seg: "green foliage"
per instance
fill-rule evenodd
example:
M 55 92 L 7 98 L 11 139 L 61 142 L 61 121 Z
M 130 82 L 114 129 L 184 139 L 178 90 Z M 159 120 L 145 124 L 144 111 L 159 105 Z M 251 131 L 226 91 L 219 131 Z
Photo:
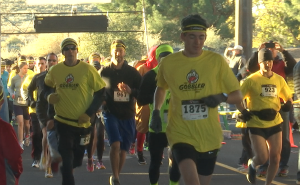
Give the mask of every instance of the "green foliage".
M 300 1 L 293 0 L 289 1 L 285 0 L 284 2 L 281 0 L 265 1 L 261 1 L 255 0 L 254 4 L 257 9 L 254 15 L 255 25 L 254 31 L 253 46 L 258 47 L 262 43 L 271 40 L 277 41 L 281 44 L 286 47 L 296 46 L 300 44 L 299 39 L 300 16 L 296 12 L 300 10 L 299 4 L 292 4 L 295 3 L 299 3 Z

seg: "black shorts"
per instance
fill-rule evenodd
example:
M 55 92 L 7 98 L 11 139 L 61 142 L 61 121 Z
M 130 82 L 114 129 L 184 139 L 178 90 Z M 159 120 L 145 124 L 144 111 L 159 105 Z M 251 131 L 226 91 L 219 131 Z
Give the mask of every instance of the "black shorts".
M 267 128 L 263 128 L 249 127 L 247 129 L 249 130 L 251 134 L 256 135 L 258 135 L 262 137 L 267 140 L 269 137 L 277 133 L 282 131 L 281 124 L 271 127 Z
M 28 110 L 28 106 L 25 106 L 13 105 L 13 109 L 15 116 L 17 116 L 22 115 L 24 120 L 29 120 L 30 118 Z
M 91 129 L 90 128 L 86 128 L 74 127 L 60 122 L 56 120 L 54 120 L 54 122 L 56 126 L 59 139 L 58 146 L 58 150 L 60 153 L 62 157 L 63 161 L 63 166 L 71 165 L 73 166 L 68 166 L 68 168 L 75 168 L 81 166 L 83 161 L 84 153 L 85 150 L 87 145 L 80 145 L 81 136 L 88 134 L 90 134 Z
M 211 150 L 213 151 L 203 152 L 198 152 L 192 145 L 184 143 L 177 143 L 173 145 L 172 149 L 172 153 L 174 158 L 178 164 L 183 160 L 186 159 L 192 159 L 195 163 L 197 167 L 197 171 L 199 175 L 209 176 L 213 173 L 217 157 L 217 152 L 218 154 L 219 149 Z

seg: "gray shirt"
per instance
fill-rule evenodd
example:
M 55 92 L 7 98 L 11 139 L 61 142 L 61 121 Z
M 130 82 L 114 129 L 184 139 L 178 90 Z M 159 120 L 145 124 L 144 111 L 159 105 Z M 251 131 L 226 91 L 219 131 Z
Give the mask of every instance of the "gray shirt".
M 11 80 L 11 84 L 8 90 L 11 95 L 14 94 L 15 96 L 13 102 L 14 105 L 25 106 L 27 106 L 27 102 L 21 97 L 21 93 L 20 90 L 23 82 L 27 76 L 27 74 L 25 75 L 21 78 L 21 76 L 17 74 L 17 75 L 12 78 Z

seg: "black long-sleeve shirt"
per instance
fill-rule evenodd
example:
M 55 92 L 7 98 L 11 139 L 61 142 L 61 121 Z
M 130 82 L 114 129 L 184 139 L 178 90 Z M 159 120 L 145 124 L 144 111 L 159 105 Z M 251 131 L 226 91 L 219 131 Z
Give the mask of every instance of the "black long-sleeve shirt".
M 142 78 L 139 90 L 139 93 L 137 97 L 137 102 L 139 106 L 150 104 L 152 104 L 153 103 L 154 95 L 157 85 L 156 87 L 157 82 L 156 79 L 155 80 L 157 74 L 156 73 L 154 70 L 151 70 L 147 72 Z
M 112 62 L 109 66 L 105 66 L 100 70 L 100 74 L 103 80 L 105 81 L 106 85 L 105 89 L 106 97 L 106 104 L 104 107 L 104 111 L 108 111 L 111 113 L 119 119 L 129 119 L 135 116 L 135 99 L 138 95 L 138 91 L 141 80 L 141 76 L 136 69 L 132 67 L 125 63 L 122 65 L 121 69 L 114 69 L 115 66 Z M 119 91 L 117 85 L 122 82 L 128 85 L 131 89 L 131 93 L 129 97 L 129 101 L 127 102 L 120 102 L 114 101 L 114 91 Z
M 36 111 L 38 119 L 42 122 L 47 121 L 48 121 L 47 110 L 48 112 L 48 103 L 44 96 L 45 96 L 45 91 L 44 80 L 46 75 L 48 71 L 44 71 L 44 72 L 38 74 L 33 77 L 31 82 L 28 87 L 28 97 L 30 101 L 33 101 L 33 91 L 36 90 L 37 90 L 37 96 Z

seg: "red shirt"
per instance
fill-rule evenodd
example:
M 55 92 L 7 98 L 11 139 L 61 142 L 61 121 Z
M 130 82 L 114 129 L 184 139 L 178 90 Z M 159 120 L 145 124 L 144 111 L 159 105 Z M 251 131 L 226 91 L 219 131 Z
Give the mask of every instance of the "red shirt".
M 22 159 L 21 155 L 23 151 L 20 146 L 14 130 L 12 126 L 0 118 L 0 185 L 18 185 L 18 181 L 21 174 L 23 170 L 22 163 Z

